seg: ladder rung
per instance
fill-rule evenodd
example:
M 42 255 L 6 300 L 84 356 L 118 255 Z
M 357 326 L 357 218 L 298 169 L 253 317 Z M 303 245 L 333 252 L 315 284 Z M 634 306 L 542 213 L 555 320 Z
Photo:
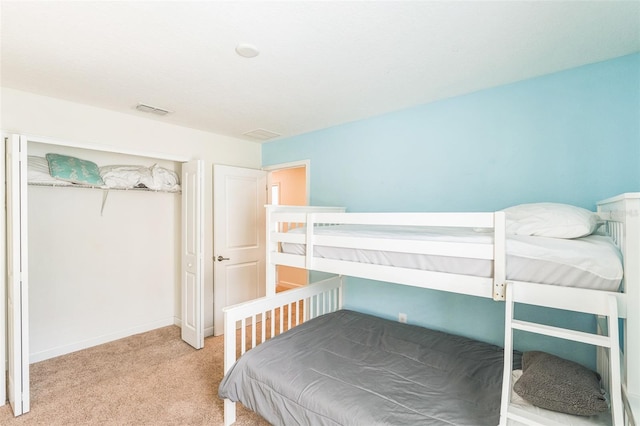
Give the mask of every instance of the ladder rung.
M 579 342 L 586 343 L 603 347 L 611 348 L 610 337 L 572 330 L 524 321 L 518 320 L 512 320 L 511 328 L 534 333 L 546 335 Z

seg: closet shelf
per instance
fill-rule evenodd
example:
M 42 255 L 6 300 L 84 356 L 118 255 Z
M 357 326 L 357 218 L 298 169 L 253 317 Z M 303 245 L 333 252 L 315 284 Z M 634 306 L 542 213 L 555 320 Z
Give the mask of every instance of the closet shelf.
M 27 182 L 29 186 L 51 187 L 64 188 L 75 188 L 92 189 L 96 189 L 112 191 L 121 191 L 148 192 L 171 193 L 181 193 L 181 189 L 169 190 L 162 190 L 146 188 L 135 188 L 137 187 L 127 188 L 111 187 L 82 184 L 50 183 Z

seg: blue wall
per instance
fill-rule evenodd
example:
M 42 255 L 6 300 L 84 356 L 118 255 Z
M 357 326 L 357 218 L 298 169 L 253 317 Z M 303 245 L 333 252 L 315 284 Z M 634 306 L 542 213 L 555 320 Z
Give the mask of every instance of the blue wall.
M 596 201 L 619 193 L 640 191 L 640 53 L 466 95 L 265 144 L 262 151 L 264 166 L 309 158 L 311 165 L 311 205 L 344 205 L 351 211 L 476 211 L 495 210 L 523 202 L 550 201 L 563 202 L 593 209 Z M 395 319 L 399 311 L 407 313 L 410 322 L 467 335 L 498 344 L 503 340 L 503 304 L 488 300 L 350 278 L 345 294 L 346 307 Z M 577 351 L 556 343 L 546 345 L 554 352 L 591 365 L 593 351 L 587 347 Z M 583 316 L 551 315 L 538 309 L 529 309 L 527 315 L 551 317 L 550 322 L 576 322 L 579 328 L 590 329 L 594 324 Z M 536 338 L 517 338 L 520 349 L 526 350 L 542 344 Z

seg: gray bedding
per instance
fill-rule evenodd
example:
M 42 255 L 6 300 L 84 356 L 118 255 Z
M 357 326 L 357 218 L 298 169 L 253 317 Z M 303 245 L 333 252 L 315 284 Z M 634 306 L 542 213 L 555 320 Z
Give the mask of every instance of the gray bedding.
M 498 425 L 499 419 L 503 358 L 502 348 L 465 338 L 342 309 L 309 321 L 250 350 L 237 361 L 220 384 L 218 396 L 240 402 L 275 425 L 474 425 Z

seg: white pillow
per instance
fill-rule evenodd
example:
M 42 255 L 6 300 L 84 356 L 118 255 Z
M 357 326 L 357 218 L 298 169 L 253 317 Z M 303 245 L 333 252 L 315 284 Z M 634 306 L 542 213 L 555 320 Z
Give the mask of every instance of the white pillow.
M 72 182 L 62 181 L 50 175 L 49 164 L 45 157 L 33 156 L 28 156 L 28 166 L 27 179 L 28 183 L 36 184 L 57 185 L 72 185 Z
M 570 239 L 591 235 L 598 227 L 598 217 L 594 212 L 575 206 L 557 203 L 530 203 L 510 207 L 503 210 L 506 214 L 506 234 L 536 236 Z

